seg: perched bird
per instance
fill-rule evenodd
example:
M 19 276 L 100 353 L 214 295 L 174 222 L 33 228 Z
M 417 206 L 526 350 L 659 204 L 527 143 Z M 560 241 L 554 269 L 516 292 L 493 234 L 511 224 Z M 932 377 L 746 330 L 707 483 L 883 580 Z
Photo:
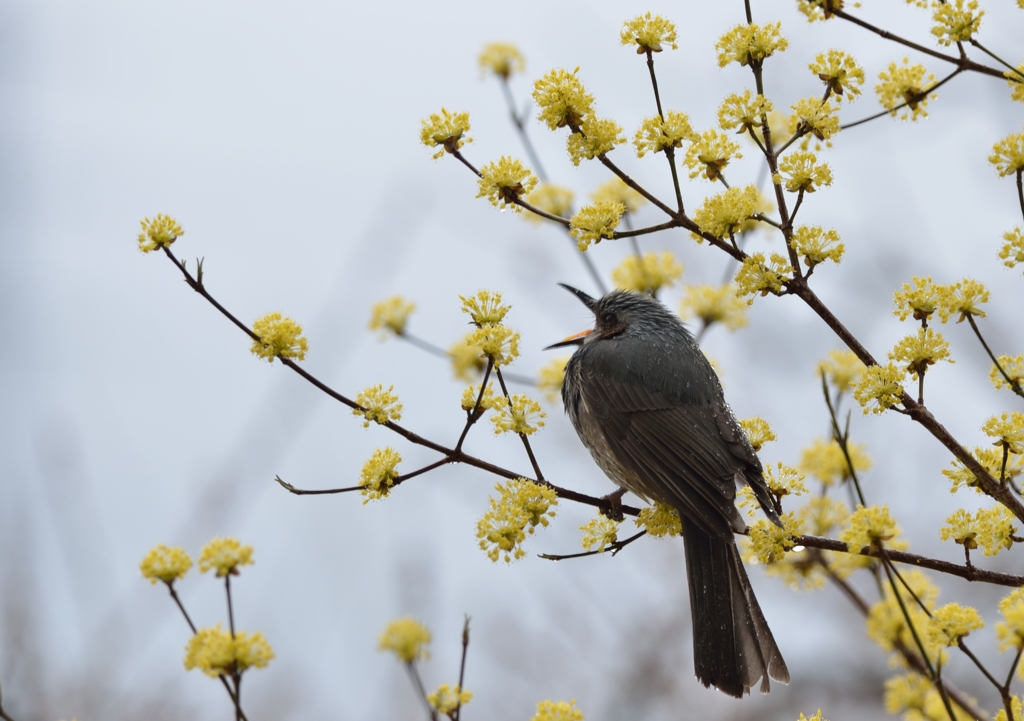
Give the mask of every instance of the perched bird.
M 788 669 L 753 593 L 733 536 L 747 528 L 734 503 L 737 483 L 748 483 L 768 517 L 778 525 L 779 517 L 754 449 L 725 401 L 718 378 L 697 343 L 679 319 L 654 298 L 634 292 L 614 291 L 598 299 L 563 284 L 595 314 L 595 326 L 550 347 L 579 346 L 567 365 L 561 391 L 564 406 L 578 434 L 600 468 L 618 485 L 646 500 L 661 502 L 677 509 L 682 522 L 693 627 L 695 668 L 698 681 L 739 698 L 761 679 L 760 692 L 768 693 L 771 679 L 788 684 Z

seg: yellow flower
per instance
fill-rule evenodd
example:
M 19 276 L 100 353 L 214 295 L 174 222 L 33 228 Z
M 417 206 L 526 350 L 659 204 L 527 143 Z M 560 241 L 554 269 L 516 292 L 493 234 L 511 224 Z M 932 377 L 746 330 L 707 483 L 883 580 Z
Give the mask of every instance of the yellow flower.
M 881 105 L 895 117 L 897 113 L 897 106 L 906 103 L 906 108 L 902 109 L 900 116 L 902 120 L 911 119 L 915 121 L 920 117 L 927 117 L 926 108 L 928 101 L 936 98 L 937 94 L 924 92 L 927 88 L 931 88 L 935 83 L 934 75 L 927 73 L 924 65 L 918 64 L 912 66 L 908 65 L 909 59 L 905 57 L 901 65 L 891 62 L 886 70 L 879 74 L 879 82 L 874 88 Z
M 821 709 L 818 709 L 816 713 L 810 717 L 806 717 L 801 711 L 798 721 L 829 721 L 823 718 Z
M 788 552 L 792 551 L 795 544 L 794 537 L 802 534 L 800 519 L 795 518 L 794 513 L 790 512 L 780 516 L 783 523 L 783 529 L 768 520 L 763 519 L 756 522 L 749 527 L 749 538 L 750 550 L 757 562 L 762 564 L 769 565 L 781 562 Z
M 941 318 L 944 323 L 953 315 L 960 315 L 957 322 L 961 322 L 969 315 L 981 317 L 986 317 L 985 312 L 979 308 L 980 304 L 989 302 L 989 292 L 981 282 L 966 278 L 953 284 L 946 286 L 939 286 L 939 292 L 940 304 L 938 310 Z
M 662 287 L 670 287 L 679 280 L 683 272 L 683 268 L 672 252 L 667 250 L 660 253 L 649 252 L 638 258 L 634 253 L 626 256 L 620 265 L 613 270 L 612 277 L 617 288 L 639 292 L 657 293 Z
M 400 296 L 396 295 L 385 299 L 373 305 L 371 312 L 370 329 L 379 331 L 382 339 L 387 338 L 391 334 L 402 336 L 405 331 L 409 317 L 416 308 L 415 303 L 406 300 Z
M 831 49 L 824 53 L 820 53 L 816 56 L 815 61 L 808 66 L 809 70 L 815 74 L 826 84 L 826 88 L 839 100 L 845 93 L 847 98 L 852 101 L 861 93 L 860 88 L 865 80 L 864 72 L 851 55 L 841 50 Z
M 392 393 L 393 385 L 385 391 L 381 383 L 365 389 L 358 394 L 354 402 L 362 407 L 351 410 L 353 415 L 362 416 L 364 429 L 368 427 L 371 421 L 380 424 L 385 424 L 390 421 L 397 421 L 401 419 L 403 406 L 396 395 Z
M 552 70 L 534 83 L 533 98 L 540 110 L 538 118 L 552 130 L 567 126 L 578 127 L 584 118 L 592 114 L 594 98 L 587 92 L 577 76 L 579 67 L 570 73 L 563 69 Z
M 643 528 L 650 536 L 658 538 L 668 536 L 679 536 L 682 532 L 681 521 L 677 511 L 668 505 L 657 502 L 650 506 L 642 509 L 636 518 L 635 523 L 638 528 Z
M 786 258 L 773 252 L 767 262 L 763 253 L 756 253 L 745 258 L 735 278 L 736 286 L 736 295 L 741 296 L 753 296 L 757 294 L 764 296 L 770 293 L 778 295 L 782 292 L 784 283 L 788 281 L 793 270 Z M 747 300 L 748 305 L 754 301 L 752 297 Z
M 457 683 L 452 688 L 447 684 L 441 684 L 437 690 L 427 695 L 426 699 L 429 705 L 441 714 L 450 716 L 454 711 L 468 704 L 473 699 L 473 693 L 467 690 L 462 690 Z
M 583 252 L 593 243 L 599 243 L 602 238 L 612 238 L 616 229 L 625 210 L 625 205 L 621 203 L 612 201 L 601 201 L 583 207 L 570 219 L 570 234 L 577 242 L 577 246 Z
M 834 385 L 839 392 L 849 391 L 857 381 L 866 366 L 852 351 L 846 349 L 842 350 L 833 350 L 829 352 L 827 359 L 819 362 L 815 371 L 819 377 L 823 371 L 828 381 Z
M 593 159 L 604 155 L 614 149 L 616 145 L 624 144 L 627 140 L 622 134 L 622 128 L 615 121 L 592 116 L 586 118 L 581 121 L 579 132 L 572 132 L 567 139 L 567 151 L 574 166 L 578 166 L 583 159 Z
M 471 316 L 474 324 L 479 326 L 500 324 L 512 306 L 502 304 L 502 293 L 485 290 L 480 290 L 473 296 L 466 297 L 460 295 L 459 297 L 462 302 L 461 310 Z
M 991 416 L 982 426 L 982 431 L 987 435 L 996 439 L 993 445 L 1005 448 L 1012 454 L 1024 454 L 1024 413 L 1016 411 L 1003 412 L 1000 416 Z
M 1004 708 L 997 711 L 993 721 L 1021 721 L 1024 717 L 1024 697 L 1013 695 L 1011 698 L 1011 707 L 1012 719 L 1008 719 Z M 1023 0 L 1017 0 L 1019 4 Z
M 431 633 L 427 628 L 412 617 L 402 617 L 391 622 L 387 625 L 379 638 L 378 645 L 378 651 L 389 651 L 395 654 L 400 661 L 408 664 L 418 660 L 422 660 L 429 657 L 428 645 L 431 641 Z
M 847 543 L 850 552 L 859 553 L 863 548 L 875 548 L 880 540 L 885 542 L 896 537 L 899 533 L 899 529 L 889 512 L 888 506 L 872 506 L 866 507 L 859 505 L 850 518 L 850 526 L 842 531 L 839 536 L 841 540 Z
M 275 357 L 303 360 L 308 350 L 308 340 L 302 336 L 302 327 L 288 317 L 284 317 L 278 311 L 264 315 L 253 323 L 253 332 L 261 339 L 253 342 L 250 349 L 251 353 L 272 363 Z
M 469 335 L 466 340 L 467 345 L 476 348 L 480 348 L 482 353 L 492 358 L 495 365 L 500 367 L 510 364 L 519 354 L 520 334 L 505 325 L 486 325 L 478 328 Z
M 264 668 L 274 657 L 273 651 L 261 632 L 250 634 L 243 631 L 236 631 L 233 638 L 231 632 L 222 630 L 219 623 L 217 627 L 200 628 L 187 644 L 184 663 L 186 670 L 198 669 L 209 676 L 214 677 L 235 672 L 242 672 L 251 667 Z
M 549 523 L 549 518 L 554 517 L 558 498 L 553 488 L 520 478 L 497 484 L 495 488 L 499 493 L 499 499 L 489 498 L 489 509 L 477 523 L 477 535 L 480 548 L 485 551 L 492 562 L 497 562 L 501 557 L 507 564 L 526 555 L 521 545 L 527 534 L 533 534 L 537 524 L 546 527 Z
M 1024 646 L 1024 589 L 1017 588 L 999 602 L 999 610 L 1005 620 L 996 624 L 996 634 L 999 641 L 1001 651 L 1011 648 L 1020 649 Z
M 933 14 L 933 19 L 936 24 L 932 27 L 931 32 L 942 46 L 949 46 L 955 43 L 966 42 L 978 31 L 984 11 L 978 9 L 978 0 L 968 0 L 965 8 L 965 0 L 949 0 L 944 3 L 936 5 Z
M 607 202 L 620 203 L 625 207 L 624 213 L 634 213 L 647 203 L 647 199 L 637 191 L 628 185 L 620 178 L 616 176 L 600 184 L 591 194 L 591 200 L 595 203 Z
M 800 100 L 792 106 L 796 120 L 796 132 L 803 134 L 811 134 L 819 140 L 826 141 L 841 130 L 838 114 L 838 107 L 830 100 L 822 101 L 816 97 L 808 97 Z
M 815 496 L 797 511 L 798 516 L 813 535 L 822 536 L 828 535 L 836 527 L 846 522 L 850 515 L 849 509 L 845 503 L 833 499 L 827 496 Z
M 808 151 L 794 151 L 781 158 L 778 165 L 782 181 L 789 192 L 805 191 L 812 194 L 820 186 L 831 186 L 833 178 L 829 164 L 824 163 L 818 164 L 816 155 Z
M 185 233 L 175 219 L 158 213 L 152 221 L 147 217 L 140 221 L 142 231 L 138 236 L 138 244 L 141 251 L 147 253 L 162 248 L 169 247 L 176 239 Z
M 760 25 L 752 23 L 739 25 L 720 37 L 715 45 L 719 67 L 724 67 L 732 62 L 736 62 L 745 67 L 752 61 L 759 62 L 777 52 L 781 52 L 787 49 L 788 41 L 781 36 L 779 22 Z
M 844 9 L 844 0 L 797 0 L 797 9 L 806 16 L 809 22 L 823 21 L 831 18 L 836 11 Z
M 466 135 L 470 129 L 469 116 L 468 112 L 451 113 L 442 107 L 441 112 L 432 114 L 427 118 L 421 120 L 420 140 L 423 145 L 432 148 L 440 146 L 439 150 L 432 156 L 435 160 L 447 153 L 454 153 L 460 149 L 467 143 L 474 142 Z
M 700 134 L 694 134 L 691 138 L 691 143 L 685 155 L 684 162 L 690 170 L 689 178 L 695 178 L 701 175 L 712 181 L 717 179 L 733 157 L 741 158 L 740 146 L 726 135 L 714 129 L 710 129 Z
M 956 646 L 960 638 L 967 636 L 970 632 L 984 627 L 984 623 L 976 609 L 969 606 L 961 606 L 956 603 L 950 603 L 934 610 L 926 630 L 932 643 L 948 646 Z
M 529 721 L 584 721 L 584 716 L 583 712 L 575 707 L 575 699 L 568 702 L 563 701 L 555 702 L 548 700 L 539 702 L 537 706 L 537 712 Z
M 579 528 L 584 534 L 582 541 L 582 547 L 588 551 L 595 550 L 599 553 L 603 553 L 608 545 L 616 543 L 619 526 L 619 522 L 600 514 Z
M 490 419 L 494 425 L 494 435 L 510 432 L 522 435 L 531 435 L 545 425 L 546 414 L 542 409 L 539 403 L 524 394 L 514 394 L 509 400 L 503 397 L 495 403 L 495 412 Z
M 693 216 L 701 231 L 722 238 L 733 235 L 740 230 L 747 219 L 758 213 L 761 202 L 757 188 L 751 184 L 743 187 L 734 186 L 721 193 L 708 197 Z
M 1024 63 L 1012 70 L 1004 71 L 1003 76 L 1007 78 L 1007 84 L 1011 90 L 1011 101 L 1024 102 Z M 1018 3 L 1024 2 L 1024 0 L 1018 0 Z
M 971 454 L 994 478 L 999 479 L 1003 470 L 1002 465 L 1003 452 L 1001 447 L 988 447 L 986 448 L 975 448 Z M 952 483 L 951 492 L 956 492 L 961 486 L 972 487 L 980 493 L 976 476 L 958 460 L 954 460 L 952 464 L 953 468 L 941 471 Z M 1006 478 L 1011 479 L 1024 472 L 1024 456 L 1018 455 L 1010 455 L 1007 461 L 1005 470 Z
M 560 356 L 553 359 L 539 369 L 537 384 L 538 388 L 549 402 L 554 403 L 559 399 L 565 372 L 565 367 L 571 356 Z
M 464 390 L 461 401 L 461 406 L 463 410 L 470 411 L 476 407 L 477 399 L 480 398 L 480 408 L 489 410 L 500 407 L 506 404 L 507 400 L 502 396 L 496 395 L 493 388 L 493 383 L 489 382 L 481 398 L 479 385 L 470 385 Z
M 742 95 L 735 93 L 731 94 L 724 99 L 718 110 L 719 125 L 724 130 L 738 128 L 737 134 L 742 134 L 752 130 L 761 128 L 762 117 L 772 112 L 773 108 L 771 101 L 758 94 L 753 96 L 748 88 Z
M 682 112 L 668 111 L 663 119 L 659 116 L 651 117 L 644 119 L 634 136 L 633 143 L 638 157 L 642 158 L 648 152 L 661 152 L 670 147 L 675 148 L 681 148 L 683 140 L 690 140 L 694 134 L 688 115 Z
M 382 499 L 388 495 L 395 481 L 400 475 L 397 471 L 397 466 L 402 460 L 400 454 L 390 447 L 376 449 L 361 469 L 359 483 L 364 506 L 368 501 Z
M 748 305 L 744 300 L 737 296 L 735 284 L 730 283 L 717 286 L 706 284 L 685 286 L 683 298 L 680 303 L 680 315 L 685 318 L 697 317 L 707 326 L 720 321 L 728 329 L 734 331 L 747 325 L 746 313 Z
M 755 452 L 760 452 L 763 445 L 776 440 L 776 435 L 766 420 L 760 417 L 754 417 L 752 418 L 739 420 L 740 424 L 752 446 Z
M 897 600 L 893 595 L 891 586 L 885 585 L 884 600 L 878 602 L 871 608 L 866 623 L 868 636 L 887 652 L 893 650 L 896 642 L 901 641 L 910 648 L 916 648 L 916 644 Z M 903 577 L 914 593 L 929 610 L 933 607 L 938 594 L 938 589 L 931 580 L 920 571 L 915 569 L 902 572 Z M 927 615 L 902 586 L 898 586 L 902 598 L 915 628 L 922 632 L 929 623 Z M 930 658 L 934 658 L 942 655 L 942 649 L 922 634 L 922 641 Z
M 486 361 L 481 347 L 472 343 L 475 334 L 473 330 L 462 339 L 451 346 L 447 351 L 451 361 L 453 373 L 458 380 L 471 381 L 486 369 Z
M 939 696 L 932 682 L 919 674 L 911 672 L 885 680 L 884 702 L 886 710 L 892 715 L 903 714 L 903 718 L 909 721 L 924 721 L 940 717 L 931 715 L 925 711 L 930 705 L 932 697 Z M 941 714 L 945 714 L 945 710 L 940 699 Z
M 831 260 L 836 264 L 840 263 L 845 250 L 844 244 L 840 242 L 840 235 L 833 229 L 824 230 L 821 226 L 798 226 L 793 233 L 792 242 L 798 254 L 809 268 L 813 268 L 817 265 L 827 260 Z
M 1000 249 L 999 256 L 1003 260 L 1006 267 L 1012 268 L 1019 264 L 1024 263 L 1024 232 L 1019 227 L 1003 234 L 1003 239 L 1006 241 Z
M 218 538 L 214 539 L 202 548 L 198 563 L 201 574 L 214 569 L 216 577 L 222 577 L 239 574 L 239 567 L 253 564 L 252 556 L 253 552 L 252 546 L 242 546 L 236 538 Z
M 826 486 L 845 481 L 851 477 L 850 467 L 840 445 L 836 440 L 818 438 L 802 450 L 799 466 L 800 470 L 815 477 Z M 872 461 L 866 452 L 866 444 L 847 444 L 854 471 L 858 473 L 868 470 L 872 467 Z
M 1011 390 L 1015 387 L 1019 389 L 1024 385 L 1024 355 L 1012 356 L 1001 355 L 998 358 L 999 365 L 1011 380 L 1008 383 L 997 366 L 993 364 L 989 374 L 990 379 L 997 389 L 1001 389 L 1005 388 Z
M 959 509 L 946 518 L 946 525 L 940 529 L 941 540 L 954 540 L 955 544 L 963 545 L 968 549 L 974 549 L 978 547 L 976 539 L 978 532 L 976 520 L 970 513 L 963 509 Z
M 565 218 L 571 215 L 574 193 L 570 189 L 550 183 L 542 182 L 530 193 L 524 199 L 532 206 L 549 214 Z M 545 219 L 532 213 L 523 216 L 537 225 Z
M 773 147 L 778 148 L 785 144 L 794 134 L 796 127 L 796 117 L 774 110 L 768 113 L 767 118 Z M 759 142 L 763 145 L 765 144 L 765 138 L 760 125 L 755 125 L 752 130 Z
M 482 76 L 490 74 L 506 79 L 513 74 L 525 72 L 525 58 L 514 44 L 502 42 L 493 42 L 485 45 L 478 58 Z
M 538 183 L 537 177 L 518 160 L 503 155 L 499 161 L 486 164 L 480 169 L 481 176 L 478 180 L 479 191 L 476 197 L 486 197 L 493 206 L 503 210 L 510 206 L 514 212 L 523 212 L 521 207 L 515 202 L 530 193 Z
M 779 498 L 791 495 L 798 496 L 808 492 L 803 482 L 804 475 L 795 468 L 778 462 L 774 470 L 770 464 L 766 464 L 764 471 L 765 480 L 771 494 Z
M 894 313 L 901 321 L 905 321 L 911 314 L 915 320 L 924 320 L 929 318 L 935 311 L 940 309 L 944 286 L 933 283 L 930 276 L 920 277 L 914 276 L 913 281 L 914 287 L 904 282 L 902 291 L 894 291 Z
M 996 167 L 998 173 L 1002 177 L 1021 172 L 1024 168 L 1024 132 L 1010 134 L 993 145 L 992 153 L 987 160 Z
M 675 25 L 664 17 L 648 12 L 625 22 L 620 32 L 621 45 L 637 45 L 637 54 L 643 54 L 648 51 L 653 52 L 662 52 L 664 44 L 677 50 L 677 35 Z
M 920 328 L 916 335 L 909 335 L 900 340 L 888 354 L 890 360 L 905 364 L 906 371 L 916 380 L 931 365 L 943 360 L 954 363 L 950 358 L 948 342 L 944 338 L 941 333 L 937 333 L 931 328 Z
M 878 414 L 891 407 L 901 403 L 904 391 L 902 384 L 907 372 L 891 362 L 883 366 L 876 365 L 865 368 L 854 388 L 854 397 L 862 407 L 865 415 L 871 412 Z
M 140 563 L 140 570 L 143 576 L 148 579 L 153 585 L 159 580 L 169 585 L 185 576 L 192 565 L 192 560 L 181 547 L 170 547 L 160 544 L 151 549 Z
M 1018 529 L 1016 517 L 1003 504 L 987 509 L 979 509 L 976 516 L 977 534 L 977 543 L 983 548 L 985 556 L 995 556 L 1002 550 L 1011 548 L 1014 542 L 1013 538 L 1016 534 Z

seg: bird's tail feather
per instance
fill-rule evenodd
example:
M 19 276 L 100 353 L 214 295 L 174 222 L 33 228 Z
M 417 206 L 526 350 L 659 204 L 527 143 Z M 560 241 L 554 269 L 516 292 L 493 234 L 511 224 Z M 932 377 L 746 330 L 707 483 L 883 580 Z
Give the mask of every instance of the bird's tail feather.
M 694 637 L 694 653 L 696 676 L 706 686 L 712 686 L 735 697 L 742 697 L 761 678 L 761 693 L 769 692 L 770 679 L 787 684 L 790 678 L 786 665 L 754 595 L 733 538 L 721 538 L 709 535 L 694 524 L 683 519 L 683 527 Z

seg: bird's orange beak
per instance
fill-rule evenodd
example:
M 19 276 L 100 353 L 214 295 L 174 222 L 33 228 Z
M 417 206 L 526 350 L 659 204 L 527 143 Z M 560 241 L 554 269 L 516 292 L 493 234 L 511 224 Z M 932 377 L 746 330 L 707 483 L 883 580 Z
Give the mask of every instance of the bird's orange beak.
M 570 336 L 559 342 L 544 348 L 546 350 L 563 347 L 582 345 L 586 337 L 594 331 L 591 329 L 587 329 L 576 334 Z

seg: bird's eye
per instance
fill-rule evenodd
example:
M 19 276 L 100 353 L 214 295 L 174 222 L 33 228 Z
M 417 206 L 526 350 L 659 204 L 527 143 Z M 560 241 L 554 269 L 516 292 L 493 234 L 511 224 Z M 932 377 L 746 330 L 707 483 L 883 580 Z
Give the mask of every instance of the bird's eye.
M 600 320 L 604 324 L 610 324 L 614 323 L 615 319 L 614 314 L 610 313 L 603 313 Z

